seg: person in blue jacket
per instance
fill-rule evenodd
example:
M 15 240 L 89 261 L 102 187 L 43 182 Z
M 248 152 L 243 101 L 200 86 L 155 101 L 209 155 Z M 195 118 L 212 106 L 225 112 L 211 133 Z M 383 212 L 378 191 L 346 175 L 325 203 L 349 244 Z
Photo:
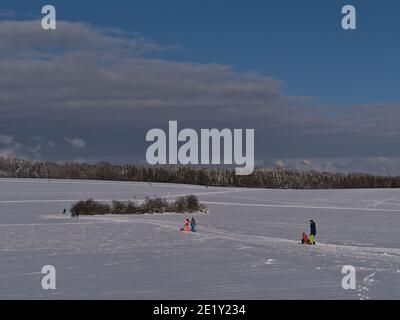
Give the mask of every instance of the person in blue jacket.
M 193 216 L 190 222 L 191 228 L 191 229 L 192 232 L 196 232 L 196 228 L 197 224 Z

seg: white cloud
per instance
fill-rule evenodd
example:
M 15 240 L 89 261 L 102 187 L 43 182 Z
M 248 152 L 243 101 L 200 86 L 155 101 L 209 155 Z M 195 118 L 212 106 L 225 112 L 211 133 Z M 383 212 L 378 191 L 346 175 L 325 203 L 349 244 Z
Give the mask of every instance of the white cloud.
M 306 171 L 313 170 L 322 172 L 343 173 L 368 173 L 378 175 L 391 175 L 400 176 L 400 157 L 368 157 L 346 158 L 336 158 L 320 158 L 310 159 L 306 161 L 302 159 L 282 159 L 271 162 L 275 165 L 273 166 L 287 169 L 302 170 Z
M 58 53 L 64 54 L 65 52 L 76 51 L 85 51 L 102 53 L 103 59 L 109 55 L 133 54 L 138 55 L 148 52 L 161 51 L 176 49 L 176 47 L 168 47 L 157 44 L 137 34 L 128 34 L 116 29 L 108 28 L 99 28 L 82 23 L 77 22 L 57 21 L 57 29 L 50 32 L 43 32 L 41 25 L 41 20 L 14 21 L 8 20 L 6 21 L 0 21 L 0 55 L 12 57 L 45 57 L 54 55 Z
M 12 158 L 35 159 L 40 159 L 40 146 L 38 145 L 32 146 L 28 146 L 21 143 L 17 142 L 13 136 L 8 135 L 0 134 L 0 157 L 5 158 Z
M 70 138 L 66 137 L 64 137 L 65 141 L 69 143 L 72 146 L 76 148 L 80 148 L 82 149 L 86 147 L 86 141 L 79 137 Z

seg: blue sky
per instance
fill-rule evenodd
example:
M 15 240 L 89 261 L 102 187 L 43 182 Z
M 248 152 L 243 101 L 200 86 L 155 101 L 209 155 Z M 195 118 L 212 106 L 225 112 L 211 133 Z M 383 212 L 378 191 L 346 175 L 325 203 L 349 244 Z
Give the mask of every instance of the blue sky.
M 277 163 L 289 167 L 335 171 L 361 171 L 384 174 L 400 174 L 400 94 L 398 77 L 400 70 L 400 3 L 396 1 L 253 0 L 249 1 L 204 0 L 134 1 L 130 0 L 98 1 L 66 1 L 2 0 L 0 6 L 0 156 L 22 156 L 37 159 L 83 161 L 137 162 L 142 163 L 146 151 L 145 134 L 151 128 L 166 128 L 168 120 L 178 120 L 180 128 L 254 128 L 256 132 L 256 160 L 262 165 L 273 166 Z M 57 30 L 45 31 L 40 27 L 41 9 L 44 4 L 53 4 L 57 10 Z M 357 30 L 345 31 L 341 28 L 341 9 L 348 3 L 357 8 Z
M 59 19 L 71 21 L 83 21 L 97 26 L 118 28 L 128 32 L 135 32 L 164 45 L 178 45 L 182 47 L 163 56 L 167 58 L 186 61 L 229 64 L 240 70 L 255 70 L 285 81 L 287 85 L 287 92 L 295 95 L 314 96 L 324 103 L 339 107 L 351 104 L 393 102 L 399 100 L 398 79 L 400 68 L 400 43 L 398 39 L 400 31 L 400 3 L 396 1 L 332 1 L 310 0 L 299 1 L 277 0 L 267 1 L 263 0 L 241 1 L 214 0 L 192 1 L 183 0 L 157 1 L 153 0 L 143 1 L 120 0 L 110 1 L 40 1 L 2 0 L 1 7 L 2 11 L 13 10 L 17 15 L 32 14 L 40 17 L 41 5 L 50 3 L 56 6 Z M 343 31 L 340 25 L 342 6 L 346 4 L 352 4 L 357 8 L 358 31 Z

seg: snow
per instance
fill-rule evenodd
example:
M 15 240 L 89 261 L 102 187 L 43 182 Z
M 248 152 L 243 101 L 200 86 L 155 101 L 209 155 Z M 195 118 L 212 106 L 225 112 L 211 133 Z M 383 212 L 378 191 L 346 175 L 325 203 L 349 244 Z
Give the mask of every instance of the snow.
M 400 190 L 391 189 L 339 190 L 279 190 L 222 188 L 152 183 L 54 180 L 0 179 L 0 299 L 263 299 L 400 299 Z M 187 216 L 180 214 L 129 216 L 89 216 L 75 219 L 62 215 L 62 210 L 77 200 L 91 198 L 103 201 L 137 199 L 157 195 L 172 199 L 185 194 L 197 194 L 201 201 L 208 204 L 210 212 L 195 214 L 199 231 L 195 233 L 185 233 L 177 231 Z M 57 273 L 57 290 L 43 290 L 41 286 L 43 265 L 54 265 Z M 342 290 L 341 283 L 344 276 L 341 272 L 343 265 L 353 265 L 357 271 L 357 290 Z M 300 245 L 299 241 L 302 231 L 308 232 L 310 218 L 317 222 L 317 246 Z

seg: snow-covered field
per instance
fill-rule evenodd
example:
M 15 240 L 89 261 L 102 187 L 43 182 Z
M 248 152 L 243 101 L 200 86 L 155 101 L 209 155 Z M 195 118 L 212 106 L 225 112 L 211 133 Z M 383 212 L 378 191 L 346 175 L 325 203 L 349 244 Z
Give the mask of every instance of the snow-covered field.
M 400 190 L 259 190 L 176 185 L 120 182 L 6 179 L 0 179 L 0 299 L 9 299 L 203 299 L 400 299 Z M 202 202 L 207 203 L 210 209 L 207 214 L 195 214 L 200 230 L 196 233 L 177 232 L 186 216 L 180 214 L 133 216 L 100 216 L 75 219 L 62 215 L 62 210 L 77 200 L 91 198 L 102 200 L 142 198 L 159 194 L 174 200 L 178 195 L 196 193 Z M 353 265 L 357 270 L 357 289 L 344 291 L 341 286 L 342 277 L 341 268 L 345 265 Z M 43 265 L 54 265 L 57 273 L 57 289 L 44 291 L 41 285 Z M 317 222 L 317 246 L 299 245 L 300 233 L 309 231 L 308 224 L 311 217 Z

